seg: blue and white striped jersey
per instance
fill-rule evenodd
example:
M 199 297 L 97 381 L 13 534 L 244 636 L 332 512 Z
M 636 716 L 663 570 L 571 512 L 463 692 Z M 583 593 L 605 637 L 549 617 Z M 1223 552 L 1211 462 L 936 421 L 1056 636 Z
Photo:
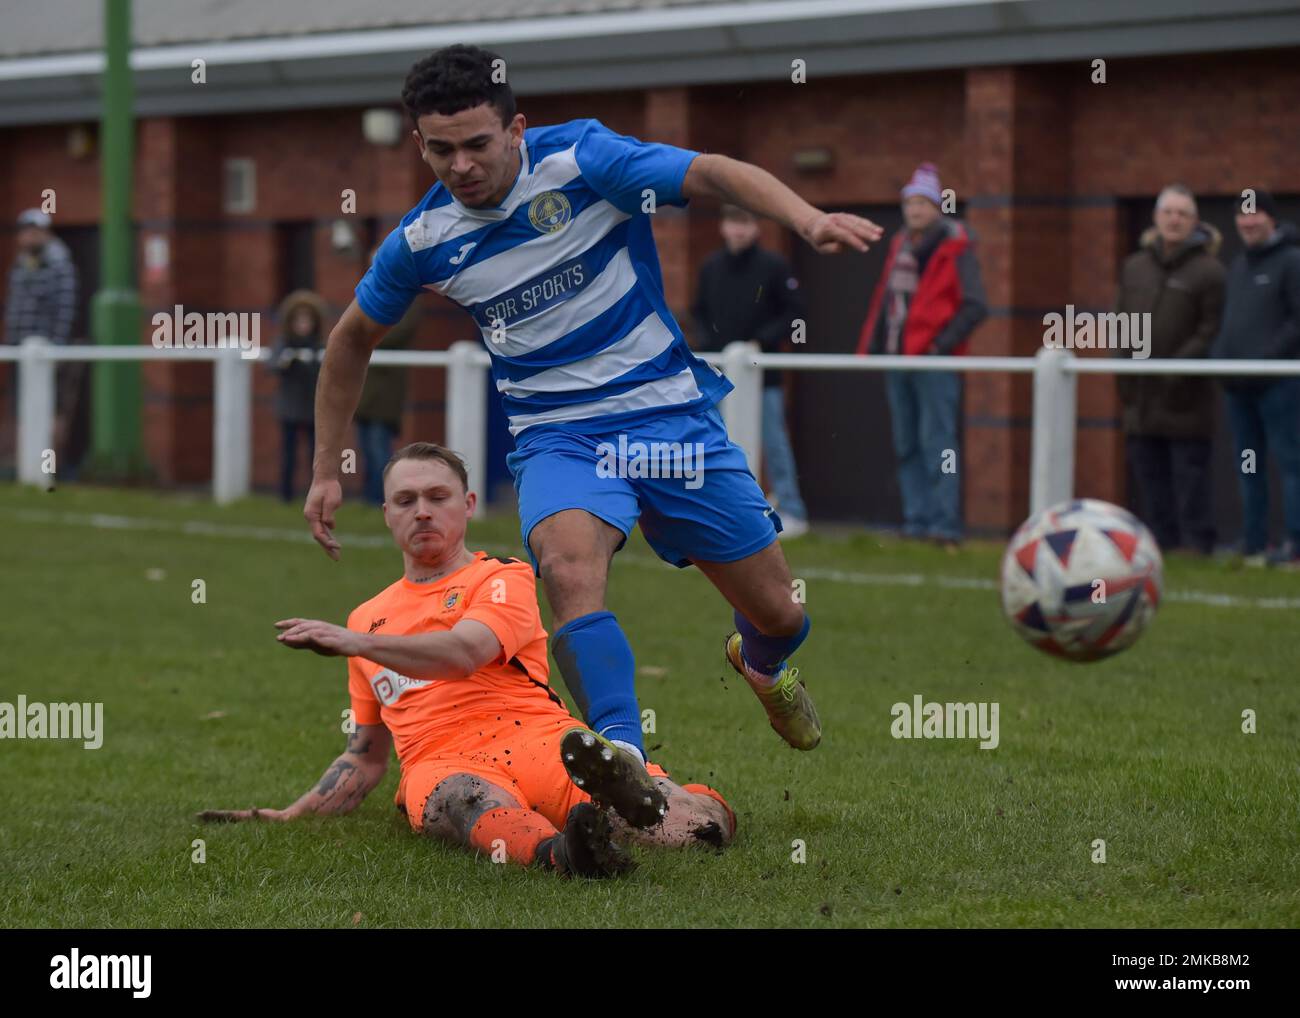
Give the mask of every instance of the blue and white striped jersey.
M 692 354 L 667 306 L 649 213 L 642 211 L 650 192 L 656 205 L 686 205 L 680 186 L 695 152 L 615 134 L 595 119 L 525 129 L 518 178 L 500 207 L 480 209 L 465 207 L 439 181 L 386 239 L 355 292 L 360 308 L 378 323 L 395 324 L 422 288 L 442 294 L 466 309 L 476 321 L 492 360 L 492 372 L 514 435 L 539 426 L 598 433 L 656 415 L 703 410 L 732 390 L 731 382 Z

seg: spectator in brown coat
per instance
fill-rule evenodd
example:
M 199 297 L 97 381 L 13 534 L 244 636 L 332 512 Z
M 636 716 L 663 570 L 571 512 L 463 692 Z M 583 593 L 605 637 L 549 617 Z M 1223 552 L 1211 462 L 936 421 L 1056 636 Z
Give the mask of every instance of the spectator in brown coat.
M 1137 483 L 1139 512 L 1164 550 L 1182 548 L 1208 555 L 1214 544 L 1210 466 L 1214 398 L 1212 381 L 1208 376 L 1118 375 L 1117 383 L 1121 400 L 1127 453 Z M 1141 237 L 1139 250 L 1125 260 L 1120 275 L 1117 312 L 1151 314 L 1148 353 L 1153 358 L 1204 358 L 1219 329 L 1223 302 L 1225 270 L 1216 256 L 1222 237 L 1211 224 L 1199 222 L 1196 200 L 1188 189 L 1175 183 L 1164 188 L 1157 199 L 1152 225 Z M 1118 356 L 1131 357 L 1133 349 L 1116 351 Z

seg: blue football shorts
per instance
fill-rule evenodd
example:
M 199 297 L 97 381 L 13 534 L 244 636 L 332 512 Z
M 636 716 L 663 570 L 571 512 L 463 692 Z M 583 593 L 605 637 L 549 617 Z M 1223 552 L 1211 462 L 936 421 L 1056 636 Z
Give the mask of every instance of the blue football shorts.
M 681 568 L 695 561 L 732 562 L 754 554 L 774 542 L 783 525 L 749 469 L 743 449 L 731 442 L 716 406 L 696 413 L 667 415 L 594 435 L 551 429 L 524 432 L 507 461 L 516 488 L 523 540 L 536 572 L 539 566 L 528 541 L 531 531 L 541 521 L 563 510 L 582 509 L 618 529 L 626 537 L 639 520 L 644 537 L 659 557 Z

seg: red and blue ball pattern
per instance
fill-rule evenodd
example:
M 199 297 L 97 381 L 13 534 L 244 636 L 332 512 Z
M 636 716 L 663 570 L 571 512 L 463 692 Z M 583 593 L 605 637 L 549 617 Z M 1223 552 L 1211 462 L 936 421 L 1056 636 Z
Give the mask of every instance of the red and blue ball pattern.
M 1030 517 L 1014 534 L 1004 555 L 1001 570 L 1002 610 L 1016 632 L 1032 645 L 1048 653 L 1075 661 L 1094 661 L 1131 647 L 1149 624 L 1161 599 L 1163 559 L 1152 534 L 1140 520 L 1125 509 L 1094 499 L 1075 499 L 1052 507 Z

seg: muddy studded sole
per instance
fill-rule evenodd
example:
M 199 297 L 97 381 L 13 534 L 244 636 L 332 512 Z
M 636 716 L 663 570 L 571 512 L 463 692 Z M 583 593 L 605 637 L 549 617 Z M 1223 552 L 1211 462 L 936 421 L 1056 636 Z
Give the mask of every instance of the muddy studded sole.
M 564 829 L 553 851 L 561 868 L 568 875 L 595 879 L 615 877 L 631 872 L 636 866 L 635 861 L 613 841 L 610 819 L 589 802 L 576 804 L 569 812 Z
M 629 824 L 642 830 L 661 823 L 666 811 L 666 799 L 644 767 L 633 756 L 588 729 L 576 728 L 566 733 L 561 740 L 561 759 L 573 783 L 589 794 L 596 805 L 612 809 Z

